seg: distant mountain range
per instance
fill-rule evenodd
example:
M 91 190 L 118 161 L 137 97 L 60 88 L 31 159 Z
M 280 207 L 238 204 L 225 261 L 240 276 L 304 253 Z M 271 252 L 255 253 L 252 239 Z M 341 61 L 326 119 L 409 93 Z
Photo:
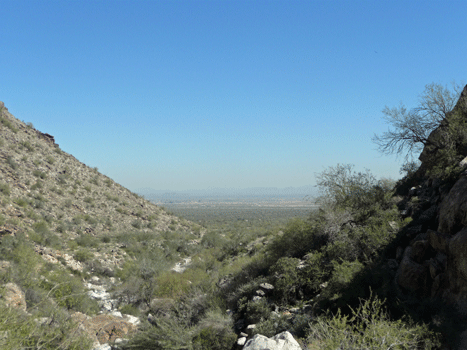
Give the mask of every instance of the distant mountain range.
M 284 198 L 311 198 L 317 195 L 317 190 L 315 186 L 308 185 L 310 186 L 292 187 L 281 188 L 273 187 L 262 187 L 244 188 L 240 189 L 236 188 L 215 188 L 200 190 L 184 190 L 180 191 L 164 190 L 157 190 L 150 188 L 142 188 L 135 191 L 137 193 L 152 201 L 163 200 L 161 201 L 174 200 L 205 199 L 210 198 L 221 199 L 244 198 L 273 198 L 277 199 Z

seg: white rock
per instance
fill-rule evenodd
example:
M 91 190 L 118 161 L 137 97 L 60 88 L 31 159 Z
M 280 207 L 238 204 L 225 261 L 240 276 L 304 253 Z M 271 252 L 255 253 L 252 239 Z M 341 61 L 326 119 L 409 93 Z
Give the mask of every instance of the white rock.
M 123 317 L 121 312 L 119 311 L 118 311 L 115 310 L 111 312 L 112 317 L 113 316 L 122 318 Z
M 130 323 L 134 325 L 139 325 L 140 323 L 140 322 L 139 318 L 134 316 L 125 314 L 124 317 L 125 320 Z
M 112 349 L 110 345 L 106 343 L 93 348 L 92 350 L 110 350 Z
M 257 334 L 245 344 L 243 350 L 262 350 L 266 349 L 273 350 L 302 350 L 298 343 L 288 331 L 285 331 L 271 338 L 268 338 L 262 335 Z
M 238 338 L 237 343 L 238 346 L 244 346 L 246 342 L 247 338 L 245 337 L 240 337 L 242 338 Z

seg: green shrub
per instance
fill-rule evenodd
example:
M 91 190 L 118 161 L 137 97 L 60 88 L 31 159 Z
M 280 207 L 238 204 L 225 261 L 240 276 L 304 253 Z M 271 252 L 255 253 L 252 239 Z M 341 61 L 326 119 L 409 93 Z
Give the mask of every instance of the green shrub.
M 76 215 L 76 216 L 72 218 L 72 223 L 75 225 L 80 225 L 82 223 L 83 217 L 80 215 Z
M 16 170 L 18 167 L 18 165 L 11 156 L 8 156 L 7 159 L 7 164 L 14 170 Z
M 11 121 L 10 121 L 4 117 L 0 115 L 0 124 L 1 124 L 8 128 L 15 133 L 19 132 L 18 131 L 13 125 Z
M 82 332 L 77 332 L 78 326 L 65 313 L 57 311 L 49 311 L 48 313 L 40 315 L 26 315 L 16 308 L 10 308 L 0 303 L 0 334 L 0 348 L 5 350 L 28 349 L 45 349 L 49 350 L 56 349 L 81 350 L 87 350 L 92 348 L 93 341 Z M 47 317 L 48 322 L 42 323 L 37 321 L 37 316 Z
M 351 315 L 343 315 L 340 309 L 335 315 L 328 314 L 318 317 L 310 326 L 308 338 L 308 342 L 312 344 L 319 344 L 319 349 L 381 349 L 385 348 L 404 349 L 432 349 L 437 348 L 440 344 L 438 335 L 429 330 L 428 325 L 418 325 L 414 324 L 409 320 L 391 320 L 388 313 L 385 309 L 382 301 L 374 297 L 371 297 L 365 301 L 361 300 L 360 305 L 356 310 L 352 310 Z
M 22 198 L 18 198 L 13 201 L 19 206 L 25 208 L 29 203 L 30 202 L 26 199 Z
M 30 232 L 29 236 L 33 241 L 42 245 L 57 248 L 61 248 L 62 242 L 60 238 L 49 230 L 49 227 L 46 221 L 38 221 L 33 226 L 34 232 Z
M 76 242 L 79 246 L 84 247 L 94 247 L 94 248 L 98 247 L 99 243 L 99 239 L 88 234 L 82 234 L 74 240 L 76 241 Z
M 206 233 L 203 237 L 201 241 L 201 245 L 204 247 L 209 248 L 219 248 L 223 247 L 226 243 L 226 239 L 218 233 L 216 232 L 211 232 L 213 231 Z
M 298 218 L 288 222 L 283 234 L 274 238 L 267 248 L 267 251 L 273 261 L 274 261 L 281 257 L 301 257 L 311 250 L 320 248 L 326 241 L 322 234 L 319 230 L 303 219 Z
M 88 214 L 87 213 L 84 217 L 84 220 L 88 223 L 94 226 L 98 223 L 98 219 L 93 217 Z
M 47 279 L 41 280 L 42 287 L 49 291 L 48 293 L 53 296 L 59 306 L 89 314 L 95 314 L 99 309 L 97 302 L 89 297 L 80 279 L 71 275 L 68 272 L 61 270 L 56 270 L 47 275 Z
M 141 221 L 137 220 L 134 220 L 131 224 L 134 228 L 141 229 L 142 226 Z
M 52 164 L 54 164 L 55 160 L 51 155 L 48 155 L 46 158 L 47 163 Z
M 69 175 L 66 173 L 60 173 L 62 174 L 58 174 L 56 180 L 57 178 L 57 183 L 60 185 L 65 185 L 67 182 L 68 177 L 69 179 Z
M 320 202 L 324 205 L 328 205 L 334 208 L 347 209 L 353 212 L 358 212 L 362 211 L 367 215 L 368 209 L 378 204 L 384 203 L 387 198 L 386 194 L 389 190 L 387 181 L 379 181 L 372 175 L 368 169 L 364 172 L 357 172 L 353 171 L 353 165 L 348 164 L 344 165 L 338 164 L 337 166 L 331 167 L 317 175 L 317 185 L 321 193 Z
M 192 329 L 184 323 L 172 318 L 158 318 L 154 326 L 146 323 L 141 327 L 141 331 L 136 334 L 126 344 L 118 345 L 118 349 L 125 350 L 154 350 L 171 349 L 188 350 L 192 349 Z
M 97 186 L 99 186 L 98 175 L 95 175 L 90 181 L 91 183 Z
M 47 175 L 45 172 L 42 172 L 36 169 L 36 170 L 33 171 L 33 174 L 34 176 L 39 178 L 44 179 L 48 176 Z
M 138 317 L 140 316 L 141 312 L 138 308 L 133 305 L 129 304 L 125 304 L 119 308 L 119 311 L 123 314 L 132 315 Z
M 23 141 L 18 145 L 20 145 L 20 149 L 26 148 L 28 150 L 26 151 L 32 152 L 34 151 L 34 147 L 30 144 L 31 143 L 27 141 Z
M 89 250 L 83 249 L 79 249 L 74 255 L 74 259 L 80 262 L 84 262 L 88 261 L 94 257 L 94 256 Z
M 39 180 L 37 180 L 35 184 L 31 186 L 31 190 L 42 189 L 43 187 L 43 182 L 42 182 Z
M 232 350 L 232 344 L 234 344 L 237 337 L 231 328 L 220 327 L 217 325 L 211 325 L 211 326 L 203 328 L 200 331 L 193 339 L 193 350 Z
M 266 320 L 271 317 L 271 308 L 268 304 L 266 298 L 261 298 L 260 300 L 256 301 L 251 300 L 247 302 L 246 307 L 246 319 L 250 324 L 254 324 Z
M 283 257 L 278 260 L 270 269 L 270 275 L 274 276 L 275 280 L 273 284 L 275 287 L 274 292 L 276 296 L 283 301 L 287 301 L 291 302 L 295 301 L 297 297 L 297 293 L 301 286 L 301 282 L 299 278 L 299 272 L 298 267 L 300 260 L 295 258 Z

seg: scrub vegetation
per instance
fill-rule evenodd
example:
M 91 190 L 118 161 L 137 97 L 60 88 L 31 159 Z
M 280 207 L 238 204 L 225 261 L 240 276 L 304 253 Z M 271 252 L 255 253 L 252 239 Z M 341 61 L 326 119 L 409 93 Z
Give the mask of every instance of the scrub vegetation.
M 0 115 L 1 158 L 0 179 L 0 349 L 91 349 L 104 341 L 116 349 L 146 349 L 231 350 L 241 334 L 272 336 L 286 330 L 292 333 L 304 349 L 438 349 L 446 344 L 446 330 L 450 325 L 449 317 L 435 322 L 428 311 L 438 306 L 427 300 L 399 300 L 394 280 L 396 269 L 390 262 L 397 246 L 408 239 L 404 229 L 413 219 L 402 215 L 397 205 L 403 200 L 395 191 L 396 182 L 389 179 L 378 179 L 367 170 L 358 172 L 349 164 L 336 164 L 316 175 L 320 196 L 314 199 L 318 205 L 312 210 L 291 212 L 279 206 L 253 210 L 246 205 L 226 214 L 214 205 L 203 211 L 189 212 L 179 217 L 123 188 L 94 168 L 89 168 L 58 148 L 52 138 L 17 120 L 3 106 Z M 101 311 L 110 316 L 113 327 L 105 341 L 89 324 Z M 112 304 L 107 310 L 89 291 L 91 283 L 98 283 L 111 296 Z M 377 139 L 384 151 L 395 150 L 413 151 L 415 146 L 397 145 L 388 133 Z M 129 319 L 139 318 L 139 324 L 124 334 L 112 335 L 124 314 Z M 402 169 L 406 182 L 419 175 L 416 165 L 407 162 Z M 24 295 L 24 302 L 14 304 L 6 302 L 9 289 L 15 289 L 18 300 Z M 440 178 L 447 182 L 455 169 L 444 166 Z M 387 116 L 404 116 L 405 110 L 397 112 L 387 109 Z M 423 201 L 414 195 L 409 203 L 415 207 Z M 440 138 L 447 140 L 452 136 L 448 129 Z M 446 148 L 446 153 L 455 153 L 455 148 Z M 452 156 L 457 162 L 459 153 Z

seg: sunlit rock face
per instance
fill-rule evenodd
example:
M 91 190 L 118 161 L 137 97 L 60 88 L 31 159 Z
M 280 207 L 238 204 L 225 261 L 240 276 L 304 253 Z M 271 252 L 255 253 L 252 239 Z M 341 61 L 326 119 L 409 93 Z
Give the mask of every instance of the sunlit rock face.
M 266 349 L 273 350 L 301 350 L 300 346 L 290 333 L 286 331 L 274 336 L 275 337 L 269 338 L 258 334 L 248 341 L 243 348 L 243 350 L 262 350 Z

